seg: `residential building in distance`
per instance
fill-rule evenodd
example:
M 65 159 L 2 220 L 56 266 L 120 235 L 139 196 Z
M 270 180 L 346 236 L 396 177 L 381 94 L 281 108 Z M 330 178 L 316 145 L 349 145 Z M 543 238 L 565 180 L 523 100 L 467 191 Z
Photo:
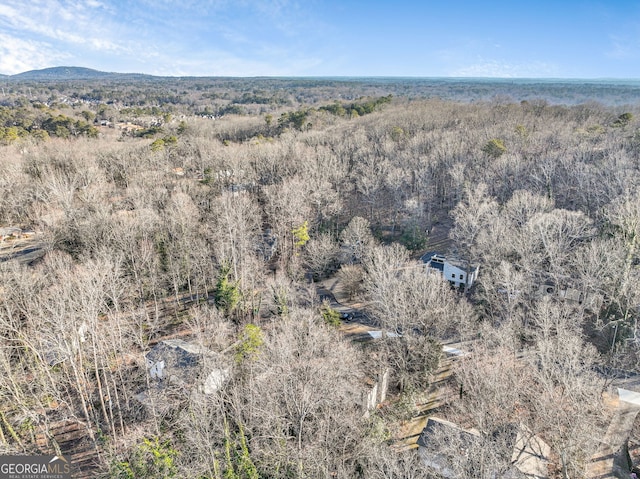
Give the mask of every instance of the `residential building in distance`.
M 427 252 L 421 258 L 428 271 L 441 274 L 443 278 L 450 282 L 455 287 L 464 290 L 468 290 L 473 284 L 478 276 L 479 266 L 470 264 L 469 262 L 458 258 L 448 257 L 442 254 L 435 252 Z

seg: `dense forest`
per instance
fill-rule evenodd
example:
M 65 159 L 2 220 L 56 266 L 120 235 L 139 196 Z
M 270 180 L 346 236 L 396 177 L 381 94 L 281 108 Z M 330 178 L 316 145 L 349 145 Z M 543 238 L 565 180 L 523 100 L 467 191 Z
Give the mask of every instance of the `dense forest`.
M 78 477 L 240 479 L 256 478 L 601 477 L 603 442 L 624 410 L 623 465 L 616 459 L 610 473 L 627 474 L 640 459 L 637 409 L 618 398 L 618 388 L 633 390 L 640 359 L 640 86 L 591 83 L 353 79 L 137 79 L 44 81 L 4 79 L 0 111 L 0 454 L 57 453 L 70 457 Z M 474 283 L 457 289 L 421 261 L 429 251 L 479 267 Z M 534 473 L 521 464 L 515 451 L 523 442 L 545 466 Z

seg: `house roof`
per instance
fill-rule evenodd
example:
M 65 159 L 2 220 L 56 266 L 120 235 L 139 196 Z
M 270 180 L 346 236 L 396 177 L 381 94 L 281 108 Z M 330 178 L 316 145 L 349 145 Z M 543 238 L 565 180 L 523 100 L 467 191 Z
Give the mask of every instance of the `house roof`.
M 457 479 L 459 474 L 456 465 L 460 456 L 468 456 L 471 449 L 480 446 L 481 437 L 477 432 L 465 430 L 453 423 L 440 418 L 429 418 L 426 425 L 418 439 L 419 452 L 422 463 L 442 476 L 451 479 Z
M 436 252 L 428 252 L 421 256 L 420 260 L 429 267 L 442 271 L 444 271 L 445 263 L 451 266 L 453 266 L 465 272 L 468 267 L 470 271 L 474 271 L 478 269 L 478 265 L 469 265 L 466 261 L 453 257 L 448 257 L 443 254 Z
M 145 355 L 148 362 L 165 361 L 166 367 L 185 368 L 198 366 L 201 362 L 202 356 L 212 354 L 212 352 L 195 344 L 179 339 L 172 339 L 162 341 L 157 344 Z
M 471 264 L 464 260 L 457 258 L 447 258 L 446 262 L 451 266 L 453 266 L 463 271 L 470 270 L 468 271 L 472 272 L 476 271 L 479 267 L 478 265 Z
M 444 255 L 434 251 L 430 251 L 432 252 L 427 252 L 423 254 L 420 258 L 422 262 L 427 263 L 435 256 L 439 256 L 443 258 L 444 258 Z
M 168 377 L 172 376 L 187 381 L 194 379 L 202 373 L 203 368 L 209 370 L 214 370 L 220 361 L 219 355 L 197 344 L 192 343 L 179 339 L 172 339 L 162 341 L 155 345 L 145 356 L 148 369 L 159 378 Z
M 622 388 L 618 388 L 618 392 L 619 400 L 636 406 L 640 406 L 640 393 Z
M 370 330 L 366 332 L 371 338 L 376 339 L 381 339 L 384 335 L 385 337 L 394 338 L 401 337 L 402 335 L 395 332 L 378 330 Z
M 203 378 L 203 391 L 208 395 L 220 388 L 229 374 L 229 370 L 220 367 L 220 359 L 219 355 L 199 345 L 179 339 L 171 339 L 158 342 L 145 356 L 146 363 L 152 377 L 160 379 L 166 378 L 175 382 L 193 385 L 198 378 Z
M 464 429 L 451 422 L 438 418 L 430 417 L 418 440 L 419 451 L 422 462 L 442 476 L 453 479 L 459 477 L 455 465 L 459 458 L 469 455 L 474 449 L 477 451 L 483 448 L 483 438 L 478 431 Z M 547 476 L 547 466 L 550 449 L 540 438 L 531 434 L 522 435 L 516 425 L 509 425 L 504 431 L 508 446 L 512 451 L 511 457 L 504 458 L 511 461 L 512 466 L 498 477 L 505 479 L 513 479 L 527 477 L 543 478 Z
M 435 261 L 431 260 L 426 264 L 430 267 L 437 270 L 444 271 L 444 263 L 442 262 Z
M 14 227 L 0 227 L 0 236 L 4 236 L 19 235 L 22 231 L 20 228 Z
M 420 447 L 428 447 L 436 440 L 440 443 L 447 438 L 452 439 L 460 439 L 469 445 L 476 441 L 480 438 L 480 434 L 476 431 L 464 429 L 454 423 L 440 418 L 430 417 L 417 442 Z
M 445 256 L 436 252 L 426 252 L 421 258 L 422 262 L 426 264 L 429 267 L 443 271 L 444 269 L 444 263 L 446 260 Z

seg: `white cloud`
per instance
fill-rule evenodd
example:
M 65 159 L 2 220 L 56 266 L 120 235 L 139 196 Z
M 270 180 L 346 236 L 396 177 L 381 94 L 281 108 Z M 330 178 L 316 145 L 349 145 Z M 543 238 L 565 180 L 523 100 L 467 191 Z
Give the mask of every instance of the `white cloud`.
M 72 56 L 66 53 L 58 51 L 49 44 L 35 41 L 24 40 L 0 33 L 0 72 L 7 74 L 15 74 L 34 69 L 49 67 L 62 63 Z
M 321 29 L 316 20 L 308 18 L 304 5 L 295 0 L 186 0 L 177 3 L 172 0 L 138 0 L 129 4 L 96 0 L 0 0 L 0 32 L 11 39 L 12 43 L 0 46 L 0 73 L 13 73 L 67 63 L 112 71 L 133 71 L 170 75 L 223 75 L 242 76 L 265 75 L 302 75 L 323 62 L 304 52 L 311 35 L 317 36 Z M 23 53 L 11 53 L 17 42 L 22 42 Z
M 8 5 L 4 5 L 0 4 L 0 24 L 3 24 L 11 26 L 15 25 L 19 22 L 20 18 L 20 13 L 15 9 Z
M 25 2 L 13 0 L 6 0 L 6 5 L 0 5 L 0 24 L 13 31 L 15 36 L 23 38 L 37 36 L 50 41 L 59 41 L 77 45 L 88 46 L 95 49 L 126 52 L 129 50 L 118 42 L 109 40 L 111 21 L 108 16 L 101 16 L 102 4 L 96 0 L 76 1 L 45 0 L 40 2 Z
M 104 5 L 100 2 L 96 0 L 88 0 L 86 3 L 87 6 L 91 8 L 104 8 Z
M 174 0 L 139 0 L 142 5 L 146 5 L 146 8 L 169 10 L 176 12 L 180 11 L 197 12 L 201 14 L 207 14 L 213 11 L 221 10 L 230 6 L 242 6 L 246 2 L 239 0 L 234 1 L 228 0 L 181 0 L 179 3 Z

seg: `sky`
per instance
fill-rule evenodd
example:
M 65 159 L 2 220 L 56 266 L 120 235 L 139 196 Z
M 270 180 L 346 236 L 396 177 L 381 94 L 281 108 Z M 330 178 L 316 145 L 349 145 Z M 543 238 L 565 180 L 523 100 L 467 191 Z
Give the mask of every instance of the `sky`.
M 0 0 L 0 74 L 10 74 L 56 66 L 76 66 L 111 72 L 142 73 L 171 76 L 313 76 L 474 77 L 532 78 L 640 79 L 640 0 L 579 1 L 575 0 L 500 1 L 458 0 L 354 0 Z

